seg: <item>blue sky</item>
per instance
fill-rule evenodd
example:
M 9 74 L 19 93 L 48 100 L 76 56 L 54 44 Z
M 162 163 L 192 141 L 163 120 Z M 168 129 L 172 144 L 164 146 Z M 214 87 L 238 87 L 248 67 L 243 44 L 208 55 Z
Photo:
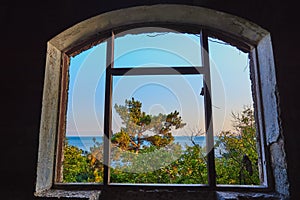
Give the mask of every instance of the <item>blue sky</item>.
M 187 124 L 185 129 L 173 133 L 177 135 L 185 135 L 198 130 L 204 130 L 204 112 L 203 97 L 199 95 L 203 84 L 203 75 L 178 75 L 168 76 L 137 76 L 113 77 L 113 104 L 124 104 L 125 99 L 133 97 L 143 103 L 142 109 L 146 112 L 154 115 L 160 112 L 167 114 L 175 110 L 179 111 L 183 119 Z M 83 136 L 94 135 L 101 135 L 103 131 L 104 99 L 105 77 L 106 41 L 82 53 L 71 59 L 70 70 L 70 77 L 67 112 L 67 135 L 79 135 Z M 248 55 L 229 45 L 221 44 L 212 39 L 209 41 L 212 87 L 212 100 L 215 132 L 231 128 L 230 111 L 240 111 L 244 105 L 252 105 L 249 74 Z M 190 34 L 162 33 L 148 33 L 150 34 L 128 35 L 121 37 L 117 37 L 115 41 L 115 67 L 138 67 L 157 66 L 161 67 L 172 66 L 197 66 L 201 65 L 199 42 L 199 36 Z M 122 125 L 117 113 L 113 109 L 113 132 L 118 131 Z

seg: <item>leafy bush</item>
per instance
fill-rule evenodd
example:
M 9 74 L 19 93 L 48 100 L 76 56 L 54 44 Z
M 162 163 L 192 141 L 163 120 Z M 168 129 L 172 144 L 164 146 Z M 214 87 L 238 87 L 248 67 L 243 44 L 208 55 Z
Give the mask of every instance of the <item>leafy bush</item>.
M 154 183 L 177 184 L 208 184 L 206 149 L 193 142 L 193 146 L 187 146 L 183 149 L 181 145 L 173 143 L 174 139 L 171 132 L 171 127 L 181 128 L 186 124 L 182 120 L 177 111 L 173 112 L 168 115 L 160 114 L 156 116 L 147 115 L 141 111 L 141 103 L 133 99 L 125 102 L 125 106 L 115 105 L 115 109 L 119 114 L 125 127 L 113 135 L 111 140 L 112 144 L 111 149 L 111 182 L 120 183 Z M 233 119 L 235 131 L 224 131 L 217 137 L 215 148 L 217 150 L 215 159 L 216 169 L 216 178 L 218 184 L 260 184 L 258 164 L 258 156 L 256 148 L 256 133 L 253 110 L 246 107 L 241 113 L 233 114 Z M 94 141 L 95 145 L 88 154 L 74 146 L 70 146 L 66 143 L 64 150 L 63 177 L 64 182 L 103 182 L 103 144 L 99 144 Z M 156 133 L 152 136 L 143 135 L 147 130 Z M 149 144 L 145 145 L 146 140 Z

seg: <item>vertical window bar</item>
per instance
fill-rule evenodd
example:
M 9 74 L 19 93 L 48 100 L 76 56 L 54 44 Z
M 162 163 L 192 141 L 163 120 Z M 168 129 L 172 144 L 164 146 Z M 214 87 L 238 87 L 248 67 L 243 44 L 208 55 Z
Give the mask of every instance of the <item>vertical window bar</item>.
M 112 103 L 111 99 L 112 95 L 112 80 L 111 69 L 113 68 L 114 60 L 114 34 L 112 31 L 110 39 L 109 37 L 107 43 L 106 68 L 106 75 L 105 96 L 105 103 L 104 134 L 104 147 L 103 152 L 104 156 L 103 159 L 104 166 L 103 184 L 107 186 L 110 182 L 110 147 L 111 129 L 112 107 Z
M 209 56 L 208 41 L 208 37 L 206 33 L 202 30 L 200 36 L 201 34 L 200 40 L 202 47 L 202 58 L 204 69 L 203 82 L 204 90 L 204 94 L 205 116 L 205 121 L 206 141 L 207 161 L 208 161 L 207 165 L 208 169 L 208 182 L 209 186 L 213 188 L 216 187 L 216 174 L 215 170 L 214 149 L 214 145 L 213 124 L 212 112 L 211 91 L 211 84 L 210 71 Z

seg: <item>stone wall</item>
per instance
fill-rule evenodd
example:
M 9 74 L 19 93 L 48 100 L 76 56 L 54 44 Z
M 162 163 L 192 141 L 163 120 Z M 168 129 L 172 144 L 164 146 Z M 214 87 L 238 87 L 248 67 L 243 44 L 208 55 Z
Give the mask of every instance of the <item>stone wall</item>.
M 1 48 L 1 93 L 2 111 L 1 130 L 3 137 L 1 145 L 2 151 L 0 170 L 3 183 L 1 187 L 1 194 L 3 199 L 17 200 L 37 199 L 34 195 L 35 185 L 40 122 L 41 116 L 42 98 L 47 48 L 47 43 L 50 39 L 77 23 L 89 18 L 108 11 L 132 6 L 165 3 L 197 5 L 226 12 L 252 21 L 270 32 L 275 59 L 278 99 L 279 104 L 280 136 L 275 138 L 270 144 L 270 149 L 275 155 L 286 156 L 287 162 L 283 160 L 280 165 L 274 166 L 276 179 L 283 180 L 281 184 L 276 185 L 277 190 L 286 191 L 290 185 L 291 199 L 300 199 L 298 185 L 300 185 L 300 163 L 299 154 L 300 150 L 299 117 L 299 102 L 297 93 L 299 89 L 299 77 L 300 71 L 298 58 L 300 53 L 298 36 L 300 32 L 297 28 L 299 16 L 296 3 L 266 0 L 241 1 L 229 0 L 225 1 L 209 0 L 202 0 L 198 1 L 192 0 L 181 1 L 177 0 L 155 0 L 151 1 L 145 0 L 134 1 L 130 0 L 119 1 L 113 0 L 109 1 L 91 0 L 87 1 L 65 0 L 40 1 L 36 2 L 26 1 L 11 1 L 5 0 L 0 2 Z M 169 193 L 158 193 L 152 192 L 146 199 L 167 199 Z M 178 194 L 177 198 L 190 199 L 198 199 L 199 195 L 184 192 Z M 288 183 L 280 177 L 284 174 L 288 174 Z M 142 199 L 146 192 L 141 192 L 136 197 Z M 128 197 L 136 196 L 133 194 Z

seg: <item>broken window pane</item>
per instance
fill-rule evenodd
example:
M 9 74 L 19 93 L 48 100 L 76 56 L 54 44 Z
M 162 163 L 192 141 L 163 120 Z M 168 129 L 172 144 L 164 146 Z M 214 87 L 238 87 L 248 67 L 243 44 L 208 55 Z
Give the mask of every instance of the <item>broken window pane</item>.
M 114 64 L 115 68 L 125 67 L 167 67 L 202 66 L 201 57 L 200 36 L 195 34 L 181 33 L 165 28 L 146 27 L 144 28 L 138 28 L 120 33 L 115 36 L 114 50 L 115 54 L 114 53 L 115 62 Z
M 217 184 L 244 185 L 260 185 L 258 159 L 258 150 L 256 140 L 256 132 L 252 94 L 251 85 L 248 54 L 242 52 L 236 48 L 220 40 L 209 38 L 210 62 L 211 69 L 212 91 L 213 117 L 215 137 L 215 153 L 216 175 Z

